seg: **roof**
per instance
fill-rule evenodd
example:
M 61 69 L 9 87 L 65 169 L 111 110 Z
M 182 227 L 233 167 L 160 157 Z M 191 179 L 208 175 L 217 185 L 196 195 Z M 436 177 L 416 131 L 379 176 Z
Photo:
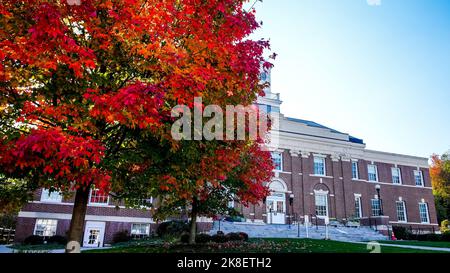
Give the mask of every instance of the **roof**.
M 306 125 L 312 127 L 330 130 L 333 133 L 342 134 L 346 134 L 325 126 L 315 122 L 301 119 L 287 117 L 287 120 L 292 121 L 297 123 L 301 123 Z M 349 142 L 360 144 L 364 144 L 364 143 L 363 139 L 357 138 L 350 135 L 349 136 Z

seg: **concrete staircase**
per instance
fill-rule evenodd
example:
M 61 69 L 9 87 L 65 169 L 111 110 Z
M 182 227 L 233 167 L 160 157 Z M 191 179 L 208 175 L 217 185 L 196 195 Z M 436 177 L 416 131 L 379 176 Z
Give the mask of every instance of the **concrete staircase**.
M 220 224 L 220 230 L 224 232 L 225 234 L 231 232 L 244 232 L 248 234 L 250 238 L 302 238 L 306 238 L 306 230 L 304 225 L 300 225 L 300 236 L 298 237 L 298 227 L 296 224 L 290 225 L 271 225 L 260 223 L 256 224 L 252 223 L 244 223 L 234 222 L 236 223 L 222 221 Z M 368 227 L 333 227 L 329 226 L 328 231 L 330 240 L 352 242 L 388 240 L 387 236 L 385 236 Z M 324 226 L 310 226 L 308 229 L 308 237 L 312 239 L 324 239 L 326 236 L 326 231 Z M 212 229 L 210 232 L 211 235 L 216 234 L 219 229 L 219 222 L 215 221 Z

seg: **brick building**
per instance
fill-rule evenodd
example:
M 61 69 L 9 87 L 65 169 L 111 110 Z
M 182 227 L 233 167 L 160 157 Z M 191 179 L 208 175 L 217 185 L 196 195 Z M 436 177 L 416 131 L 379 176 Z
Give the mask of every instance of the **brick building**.
M 378 225 L 386 227 L 386 225 L 402 225 L 417 229 L 438 230 L 437 220 L 427 158 L 410 156 L 370 150 L 366 149 L 363 140 L 310 121 L 286 117 L 280 113 L 280 96 L 271 92 L 270 87 L 266 92 L 266 96 L 258 99 L 258 104 L 260 108 L 276 117 L 278 131 L 271 137 L 276 140 L 271 144 L 272 157 L 276 164 L 275 177 L 269 184 L 272 194 L 263 203 L 248 208 L 236 205 L 249 221 L 283 224 L 293 219 L 303 219 L 304 214 L 310 216 L 312 220 L 326 218 L 340 220 L 358 220 L 361 225 Z M 266 73 L 261 79 L 270 81 L 270 73 Z
M 273 193 L 258 205 L 246 207 L 237 204 L 231 204 L 240 210 L 248 222 L 264 222 L 270 224 L 284 224 L 294 220 L 303 221 L 306 214 L 319 223 L 326 218 L 338 221 L 354 220 L 363 225 L 374 225 L 381 229 L 391 225 L 400 225 L 431 230 L 438 227 L 427 158 L 418 157 L 368 150 L 362 140 L 310 121 L 286 117 L 280 113 L 281 102 L 279 94 L 273 94 L 269 88 L 266 92 L 266 96 L 259 98 L 257 102 L 260 108 L 278 118 L 277 131 L 273 132 L 270 147 L 276 167 L 273 180 L 268 183 Z M 134 236 L 147 236 L 156 226 L 149 210 L 128 209 L 114 202 L 107 196 L 98 195 L 94 190 L 91 194 L 87 212 L 83 245 L 93 247 L 110 243 L 114 234 L 119 231 L 128 230 Z M 35 196 L 35 200 L 26 205 L 19 214 L 15 239 L 19 242 L 31 234 L 50 236 L 55 234 L 64 235 L 68 229 L 74 200 L 62 198 L 58 193 L 49 193 L 45 190 L 39 190 Z M 211 227 L 211 221 L 200 219 L 203 230 Z M 262 73 L 262 80 L 270 81 L 270 73 Z

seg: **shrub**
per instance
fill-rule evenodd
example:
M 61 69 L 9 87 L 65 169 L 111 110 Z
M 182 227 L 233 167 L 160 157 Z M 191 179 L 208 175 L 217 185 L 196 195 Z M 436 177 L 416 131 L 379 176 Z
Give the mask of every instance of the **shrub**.
M 231 232 L 226 235 L 227 241 L 248 241 L 248 234 L 244 232 L 236 232 L 238 233 Z
M 225 235 L 223 231 L 217 231 L 217 233 L 215 234 L 220 235 Z
M 399 226 L 392 226 L 393 230 L 397 239 L 402 240 L 426 241 L 445 241 L 450 242 L 450 232 L 445 232 L 441 234 L 428 233 L 426 234 L 413 234 L 408 228 Z
M 243 217 L 239 216 L 227 216 L 229 217 L 225 217 L 225 221 L 230 222 L 244 222 L 247 220 Z
M 200 244 L 204 244 L 210 242 L 212 239 L 210 235 L 208 234 L 197 234 L 196 239 L 196 243 Z
M 53 236 L 48 238 L 47 241 L 48 244 L 56 244 L 65 245 L 67 244 L 67 240 L 66 237 L 59 235 L 55 235 Z
M 225 235 L 221 234 L 216 234 L 211 237 L 212 241 L 216 243 L 224 243 L 228 241 L 228 239 Z
M 242 241 L 243 241 L 247 242 L 249 239 L 249 237 L 247 233 L 243 232 L 239 232 L 240 237 L 241 235 Z
M 441 222 L 441 232 L 443 233 L 450 232 L 450 224 L 449 220 L 445 220 Z
M 36 235 L 33 235 L 26 237 L 23 243 L 26 245 L 39 245 L 44 243 L 44 237 Z
M 410 240 L 411 236 L 412 236 L 411 232 L 405 227 L 401 226 L 393 226 L 392 228 L 396 238 L 399 240 Z
M 123 230 L 123 231 L 116 232 L 113 236 L 113 243 L 116 243 L 127 242 L 131 240 L 131 236 L 129 234 L 127 230 Z
M 180 238 L 181 243 L 188 244 L 189 242 L 189 234 L 187 233 L 183 233 Z
M 189 232 L 189 224 L 183 221 L 168 221 L 160 224 L 157 229 L 156 232 L 159 237 L 164 237 L 170 235 L 175 236 L 179 236 L 184 232 Z
M 450 230 L 448 230 L 444 232 L 441 236 L 442 236 L 442 240 L 445 241 L 450 242 Z
M 238 233 L 231 232 L 226 235 L 227 241 L 243 241 L 243 237 Z

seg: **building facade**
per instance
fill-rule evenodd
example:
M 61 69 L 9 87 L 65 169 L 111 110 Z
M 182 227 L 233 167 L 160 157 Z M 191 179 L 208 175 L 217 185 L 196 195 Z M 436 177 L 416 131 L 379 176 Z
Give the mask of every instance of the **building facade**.
M 357 222 L 361 225 L 375 226 L 381 231 L 389 226 L 400 225 L 415 229 L 438 230 L 438 226 L 429 172 L 428 159 L 424 158 L 369 150 L 365 148 L 363 140 L 310 121 L 286 117 L 280 111 L 281 102 L 279 94 L 272 93 L 268 87 L 265 97 L 258 98 L 257 104 L 263 110 L 271 114 L 275 121 L 269 146 L 275 164 L 274 177 L 268 184 L 271 194 L 261 204 L 245 207 L 237 203 L 231 203 L 251 223 L 284 224 L 295 221 L 305 221 L 305 216 L 321 225 L 327 219 L 344 222 L 348 221 Z M 157 225 L 152 218 L 150 209 L 129 209 L 105 196 L 94 191 L 90 194 L 83 239 L 83 247 L 97 247 L 112 242 L 115 233 L 126 230 L 134 237 L 148 236 L 155 230 Z M 65 199 L 55 192 L 51 193 L 46 190 L 36 191 L 34 200 L 26 205 L 19 214 L 17 223 L 15 241 L 20 242 L 30 235 L 50 236 L 55 235 L 65 235 L 69 228 L 74 199 Z M 200 219 L 200 230 L 207 230 L 213 226 L 210 219 Z M 262 81 L 270 81 L 270 72 L 261 74 Z
M 113 241 L 113 237 L 117 232 L 128 231 L 131 236 L 139 237 L 148 235 L 156 229 L 156 224 L 152 219 L 150 210 L 146 209 L 130 209 L 112 200 L 111 196 L 105 195 L 101 195 L 94 191 L 91 191 L 87 210 L 83 240 L 83 246 L 88 247 L 98 247 Z M 23 207 L 18 216 L 15 238 L 16 242 L 22 242 L 27 237 L 31 235 L 36 235 L 48 237 L 55 235 L 66 236 L 69 229 L 73 207 L 74 197 L 66 198 L 63 197 L 57 192 L 50 193 L 48 190 L 42 189 L 35 192 L 34 200 Z
M 285 224 L 294 219 L 303 219 L 306 214 L 311 220 L 328 218 L 340 221 L 357 221 L 362 225 L 399 225 L 406 226 L 415 229 L 438 230 L 438 226 L 429 172 L 428 159 L 419 157 L 370 150 L 366 149 L 363 140 L 310 121 L 286 117 L 280 113 L 281 100 L 279 94 L 275 94 L 268 88 L 265 96 L 258 99 L 258 107 L 271 114 L 277 122 L 276 134 L 272 134 L 272 138 L 276 140 L 269 144 L 276 167 L 274 171 L 274 178 L 269 184 L 272 194 L 261 204 L 245 208 L 236 204 L 246 218 L 252 221 L 276 224 Z M 261 77 L 270 82 L 270 72 Z

